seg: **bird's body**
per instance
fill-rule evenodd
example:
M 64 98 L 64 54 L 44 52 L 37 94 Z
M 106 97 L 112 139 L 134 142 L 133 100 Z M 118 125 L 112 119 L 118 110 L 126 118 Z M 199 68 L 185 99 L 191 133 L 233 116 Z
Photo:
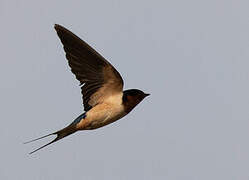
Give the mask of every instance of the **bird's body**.
M 47 144 L 31 152 L 32 153 L 77 131 L 82 130 L 90 130 L 99 128 L 116 121 L 126 115 L 149 94 L 146 94 L 140 90 L 136 89 L 132 89 L 123 91 L 123 79 L 117 70 L 106 60 L 86 43 L 71 32 L 65 28 L 59 25 L 55 25 L 55 29 L 64 47 L 66 53 L 66 57 L 73 73 L 80 82 L 83 96 L 83 101 L 85 113 L 82 114 L 66 127 L 58 131 L 36 139 L 28 142 L 30 142 L 52 135 L 58 135 L 55 139 Z
M 121 94 L 117 94 L 110 97 L 104 102 L 95 106 L 95 107 L 86 112 L 86 116 L 84 120 L 83 118 L 77 125 L 77 129 L 82 130 L 87 130 L 99 128 L 103 126 L 107 125 L 121 118 L 127 114 L 122 103 L 122 99 L 123 93 L 119 93 Z

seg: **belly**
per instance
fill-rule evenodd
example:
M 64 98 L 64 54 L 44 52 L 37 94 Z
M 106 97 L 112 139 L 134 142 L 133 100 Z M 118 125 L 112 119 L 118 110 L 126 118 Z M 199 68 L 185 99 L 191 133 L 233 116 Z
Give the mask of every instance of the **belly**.
M 86 113 L 86 116 L 83 129 L 91 130 L 89 129 L 96 129 L 104 126 L 116 121 L 126 115 L 126 114 L 122 105 L 115 105 L 115 106 L 111 104 L 99 104 L 101 105 L 96 105 L 96 106 Z

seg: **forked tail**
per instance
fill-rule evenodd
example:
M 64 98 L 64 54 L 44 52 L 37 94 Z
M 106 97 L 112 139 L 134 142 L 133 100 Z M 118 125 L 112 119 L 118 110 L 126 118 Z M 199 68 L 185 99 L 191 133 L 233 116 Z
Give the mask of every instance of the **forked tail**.
M 48 143 L 29 153 L 30 154 L 31 154 L 51 144 L 71 134 L 72 134 L 77 131 L 75 125 L 76 124 L 71 124 L 65 128 L 53 133 L 40 137 L 24 143 L 25 144 L 41 139 L 52 135 L 57 135 L 57 137 L 55 139 Z
M 55 139 L 39 148 L 29 153 L 30 154 L 31 154 L 51 144 L 71 134 L 72 134 L 77 131 L 76 125 L 81 121 L 81 120 L 86 118 L 86 112 L 82 114 L 74 120 L 71 124 L 64 128 L 56 132 L 40 137 L 24 143 L 25 144 L 35 141 L 36 141 L 43 138 L 53 135 L 57 135 L 57 137 Z

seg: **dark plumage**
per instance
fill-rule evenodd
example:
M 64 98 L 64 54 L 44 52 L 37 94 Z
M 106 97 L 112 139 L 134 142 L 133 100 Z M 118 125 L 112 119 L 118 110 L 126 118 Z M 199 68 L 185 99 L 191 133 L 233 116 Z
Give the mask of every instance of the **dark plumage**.
M 125 108 L 125 112 L 128 113 L 140 102 L 147 96 L 151 94 L 147 94 L 140 90 L 136 89 L 131 89 L 123 91 L 123 96 L 122 98 L 123 104 Z
M 98 97 L 91 101 L 91 97 L 105 84 L 109 86 L 116 86 L 118 92 L 120 90 L 123 88 L 123 80 L 118 71 L 104 58 L 97 52 L 92 48 L 85 42 L 68 30 L 61 26 L 56 24 L 55 29 L 63 45 L 69 65 L 71 68 L 71 70 L 79 81 L 82 86 L 83 101 L 84 105 L 84 110 L 87 111 L 91 109 L 91 107 L 95 105 L 99 101 Z M 97 96 L 102 96 L 101 94 Z

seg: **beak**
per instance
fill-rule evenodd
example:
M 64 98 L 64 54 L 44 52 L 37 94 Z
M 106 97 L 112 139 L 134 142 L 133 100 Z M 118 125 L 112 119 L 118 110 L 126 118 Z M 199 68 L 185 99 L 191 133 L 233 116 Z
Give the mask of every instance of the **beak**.
M 145 92 L 144 96 L 146 97 L 150 95 L 151 94 L 146 94 Z

